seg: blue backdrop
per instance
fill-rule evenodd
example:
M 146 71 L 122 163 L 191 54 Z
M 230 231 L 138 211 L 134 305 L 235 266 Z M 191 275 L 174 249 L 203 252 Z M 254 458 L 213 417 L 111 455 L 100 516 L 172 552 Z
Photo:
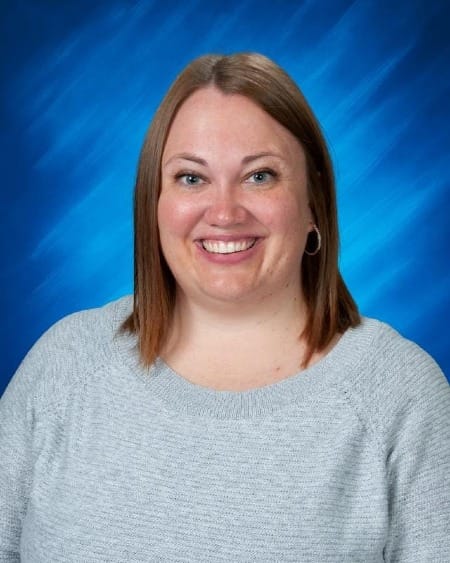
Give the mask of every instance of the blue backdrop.
M 1 96 L 1 274 L 1 392 L 29 347 L 46 328 L 68 312 L 102 304 L 132 290 L 132 192 L 138 155 L 147 125 L 171 81 L 189 60 L 207 52 L 261 51 L 281 64 L 298 82 L 322 123 L 336 167 L 342 241 L 341 264 L 344 276 L 363 313 L 385 320 L 430 352 L 450 375 L 448 320 L 450 316 L 449 279 L 449 181 L 450 33 L 450 3 L 443 1 L 264 1 L 215 2 L 202 0 L 186 2 L 18 0 L 1 5 L 2 60 L 0 64 Z

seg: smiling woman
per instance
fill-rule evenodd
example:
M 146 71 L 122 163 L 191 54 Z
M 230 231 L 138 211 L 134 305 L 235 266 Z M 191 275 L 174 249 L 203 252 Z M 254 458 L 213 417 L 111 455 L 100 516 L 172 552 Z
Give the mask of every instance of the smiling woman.
M 187 299 L 179 278 L 185 268 L 202 280 L 203 296 L 207 296 L 206 285 L 213 284 L 229 296 L 228 311 L 240 311 L 241 323 L 252 335 L 255 320 L 249 309 L 255 304 L 271 327 L 269 341 L 248 338 L 245 358 L 236 356 L 233 364 L 208 351 L 207 358 L 216 358 L 223 371 L 212 370 L 209 363 L 202 368 L 196 349 L 211 350 L 211 338 L 206 346 L 185 347 L 196 356 L 195 375 L 215 373 L 216 388 L 236 389 L 246 385 L 243 370 L 251 357 L 258 364 L 246 374 L 254 381 L 254 373 L 258 373 L 260 383 L 292 374 L 318 360 L 347 328 L 356 326 L 361 322 L 356 306 L 338 271 L 338 239 L 335 188 L 330 157 L 318 123 L 298 87 L 282 69 L 263 56 L 241 54 L 229 57 L 204 56 L 190 64 L 174 83 L 154 118 L 141 154 L 135 200 L 135 301 L 133 313 L 123 326 L 138 334 L 141 358 L 149 366 L 179 335 L 178 326 L 189 321 L 196 308 L 195 300 Z M 249 244 L 250 248 L 242 254 L 209 252 L 207 247 L 221 242 Z M 287 349 L 286 332 L 292 336 L 291 354 L 283 355 L 284 365 L 279 360 L 261 355 L 261 350 Z M 189 243 L 184 231 L 184 251 L 180 254 L 180 229 L 194 228 L 188 221 L 198 221 Z M 220 315 L 225 313 L 223 299 L 214 303 Z M 217 345 L 221 349 L 226 341 L 222 327 Z M 254 181 L 263 171 L 268 182 Z M 193 276 L 184 275 L 192 290 Z M 182 332 L 192 337 L 194 326 Z M 165 208 L 172 214 L 166 221 Z M 232 330 L 229 345 L 234 345 Z M 193 365 L 187 356 L 185 364 Z M 274 342 L 275 334 L 281 342 Z
M 450 560 L 450 501 L 447 480 L 450 469 L 450 388 L 440 369 L 426 353 L 386 325 L 360 316 L 339 272 L 336 199 L 330 158 L 318 124 L 297 86 L 275 63 L 258 54 L 242 54 L 227 56 L 206 56 L 192 62 L 175 81 L 155 116 L 140 156 L 135 198 L 135 293 L 98 309 L 84 311 L 63 319 L 41 338 L 22 363 L 0 403 L 0 561 L 47 562 L 250 562 L 411 562 Z
M 170 331 L 182 336 L 184 356 L 180 355 L 180 347 L 169 337 L 164 356 L 167 362 L 194 382 L 206 381 L 213 373 L 217 383 L 209 382 L 214 388 L 242 389 L 247 386 L 247 378 L 256 373 L 265 383 L 295 373 L 304 362 L 305 348 L 299 345 L 299 336 L 304 328 L 305 311 L 300 265 L 308 235 L 313 229 L 314 221 L 308 198 L 306 161 L 303 149 L 296 137 L 247 97 L 237 94 L 225 94 L 216 87 L 198 89 L 181 107 L 170 128 L 163 155 L 161 190 L 158 206 L 158 223 L 162 253 L 177 286 L 176 314 Z M 222 347 L 227 338 L 236 351 L 232 361 L 224 363 L 220 353 L 212 353 L 213 341 L 210 334 L 208 347 L 196 342 L 195 328 L 204 325 L 195 318 L 198 312 L 207 310 L 211 316 L 217 309 L 220 318 L 226 311 L 235 316 L 238 305 L 241 324 L 253 322 L 261 308 L 270 321 L 272 346 L 278 348 L 287 344 L 294 354 L 277 360 L 277 369 L 274 373 L 270 347 L 261 347 L 261 341 L 248 332 L 246 350 L 247 360 L 240 356 L 233 331 L 228 335 L 222 327 L 216 346 Z M 289 331 L 275 329 L 278 321 L 293 327 Z M 259 363 L 247 375 L 248 362 L 257 358 Z M 193 364 L 192 352 L 197 357 Z

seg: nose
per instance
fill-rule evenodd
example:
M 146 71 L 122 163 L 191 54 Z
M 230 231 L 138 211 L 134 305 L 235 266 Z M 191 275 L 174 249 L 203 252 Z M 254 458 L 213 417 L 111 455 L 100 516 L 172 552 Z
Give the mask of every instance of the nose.
M 209 225 L 223 228 L 243 224 L 246 220 L 248 216 L 248 211 L 243 204 L 241 195 L 238 187 L 226 186 L 216 188 L 213 192 L 207 206 L 204 217 Z

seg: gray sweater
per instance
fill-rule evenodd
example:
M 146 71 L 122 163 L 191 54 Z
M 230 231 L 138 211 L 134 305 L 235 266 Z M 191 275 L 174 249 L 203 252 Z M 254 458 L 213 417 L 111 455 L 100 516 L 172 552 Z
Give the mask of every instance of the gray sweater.
M 149 371 L 140 366 L 133 336 L 117 336 L 117 328 L 132 306 L 128 297 L 103 307 L 70 315 L 51 328 L 29 352 L 0 401 L 0 561 L 29 563 L 140 562 L 415 562 L 450 563 L 450 388 L 444 376 L 429 355 L 384 324 L 367 318 L 359 328 L 348 330 L 330 353 L 311 368 L 274 384 L 242 392 L 218 391 L 190 383 L 159 360 Z

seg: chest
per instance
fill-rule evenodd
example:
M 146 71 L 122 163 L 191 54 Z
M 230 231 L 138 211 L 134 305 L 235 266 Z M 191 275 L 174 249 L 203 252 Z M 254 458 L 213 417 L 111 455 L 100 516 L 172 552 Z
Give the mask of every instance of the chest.
M 387 523 L 387 505 L 383 466 L 369 436 L 351 416 L 319 417 L 301 411 L 285 412 L 269 419 L 235 420 L 192 419 L 169 413 L 162 415 L 150 408 L 145 417 L 142 412 L 134 421 L 121 411 L 86 413 L 86 420 L 59 420 L 59 425 L 43 440 L 34 471 L 34 478 L 22 535 L 22 558 L 23 562 L 130 561 L 187 561 L 381 561 Z

